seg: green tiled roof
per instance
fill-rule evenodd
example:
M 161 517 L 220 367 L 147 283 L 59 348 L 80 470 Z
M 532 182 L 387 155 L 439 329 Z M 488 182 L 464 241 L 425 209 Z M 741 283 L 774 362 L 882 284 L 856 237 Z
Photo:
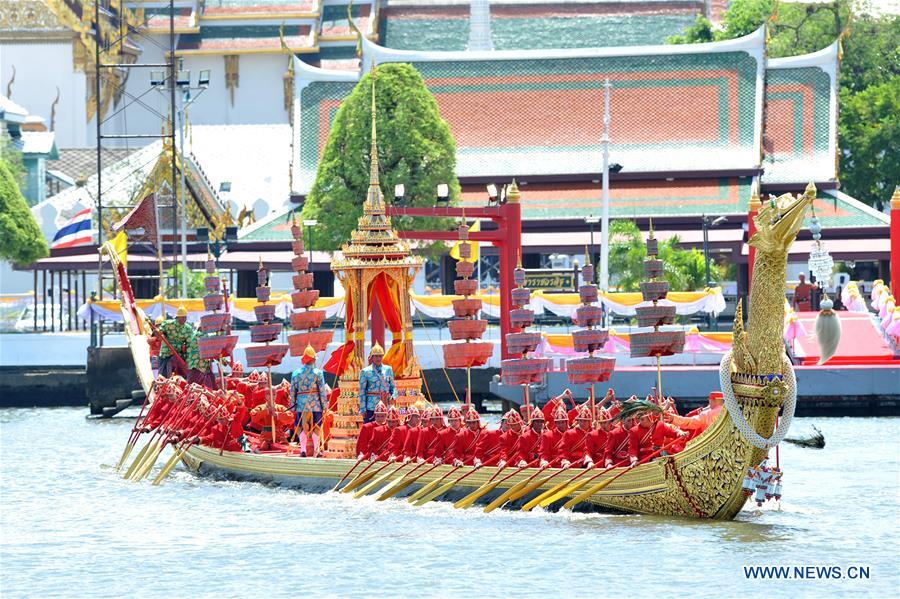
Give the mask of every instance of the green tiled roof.
M 552 16 L 504 18 L 492 17 L 491 22 L 493 44 L 496 50 L 547 49 L 647 45 L 662 44 L 668 36 L 680 33 L 694 22 L 695 16 L 691 14 L 658 14 L 654 15 L 620 15 Z M 468 38 L 469 24 L 468 17 L 444 18 L 393 18 L 389 16 L 383 20 L 382 44 L 391 48 L 411 50 L 465 50 Z
M 257 222 L 246 234 L 242 234 L 240 238 L 241 242 L 274 241 L 288 241 L 292 239 L 290 228 L 294 213 L 299 220 L 300 216 L 300 208 L 288 208 L 268 218 L 264 221 Z
M 889 218 L 885 215 L 849 196 L 840 192 L 825 191 L 818 193 L 814 204 L 815 212 L 823 229 L 823 233 L 827 233 L 828 229 L 846 228 L 889 227 Z M 805 220 L 803 228 L 807 230 L 811 222 L 811 212 Z

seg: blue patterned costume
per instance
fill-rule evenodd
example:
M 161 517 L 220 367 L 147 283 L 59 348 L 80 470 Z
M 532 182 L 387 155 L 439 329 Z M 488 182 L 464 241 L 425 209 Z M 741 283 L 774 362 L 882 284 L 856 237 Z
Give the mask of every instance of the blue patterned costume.
M 295 412 L 299 414 L 305 412 L 322 413 L 328 405 L 328 399 L 323 371 L 311 364 L 303 364 L 291 374 L 291 396 Z
M 396 388 L 394 382 L 394 373 L 390 366 L 383 364 L 378 368 L 371 364 L 360 371 L 359 384 L 359 414 L 375 411 L 376 404 L 383 399 L 388 403 L 388 399 L 396 399 Z M 388 397 L 383 397 L 384 393 Z

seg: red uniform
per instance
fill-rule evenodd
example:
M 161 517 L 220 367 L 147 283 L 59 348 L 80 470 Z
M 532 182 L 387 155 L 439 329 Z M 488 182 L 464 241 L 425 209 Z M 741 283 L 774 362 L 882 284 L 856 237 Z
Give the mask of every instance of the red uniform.
M 241 447 L 236 438 L 232 436 L 232 431 L 226 422 L 218 422 L 201 437 L 201 444 L 202 444 L 217 450 L 224 447 L 225 451 L 241 451 Z
M 547 462 L 554 467 L 559 466 L 562 458 L 561 451 L 562 439 L 565 432 L 559 431 L 554 425 L 542 432 L 539 453 L 540 459 Z
M 472 465 L 477 454 L 476 451 L 477 445 L 484 432 L 480 429 L 474 432 L 468 428 L 463 428 L 456 434 L 455 443 L 451 452 L 451 456 L 447 459 L 450 461 L 459 460 L 466 465 Z
M 595 429 L 589 433 L 585 442 L 585 455 L 589 457 L 594 463 L 603 464 L 605 461 L 605 453 L 610 434 L 602 429 Z
M 536 432 L 530 427 L 519 435 L 514 451 L 509 462 L 517 464 L 523 461 L 529 463 L 535 460 L 538 456 L 541 445 L 542 435 Z
M 504 433 L 496 429 L 483 429 L 477 441 L 474 451 L 474 457 L 484 463 L 488 460 L 500 455 L 502 460 L 502 440 Z
M 402 457 L 404 447 L 409 429 L 408 425 L 398 425 L 393 428 L 388 443 L 387 450 L 388 456 Z
M 421 431 L 423 430 L 421 426 L 408 428 L 404 444 L 402 450 L 403 457 L 414 458 L 420 457 L 417 453 L 418 442 Z
M 390 432 L 386 424 L 377 424 L 374 420 L 365 424 L 361 427 L 359 436 L 357 440 L 357 455 L 362 454 L 366 457 L 373 455 L 378 455 L 386 449 L 390 436 Z
M 566 410 L 566 405 L 564 401 L 561 397 L 554 397 L 543 406 L 542 411 L 546 421 L 552 423 L 555 411 L 561 407 L 565 412 Z M 568 421 L 570 425 L 573 424 L 577 414 L 577 406 L 567 410 Z
M 617 424 L 608 434 L 604 456 L 604 462 L 611 461 L 614 465 L 628 458 L 628 447 L 629 437 L 628 432 L 621 424 Z
M 572 428 L 563 433 L 560 446 L 559 455 L 560 461 L 566 460 L 573 464 L 578 464 L 582 462 L 586 456 L 589 456 L 588 441 L 591 435 L 591 431 L 576 428 Z
M 500 433 L 500 441 L 499 446 L 500 456 L 500 460 L 507 462 L 511 462 L 516 456 L 519 438 L 521 437 L 521 433 L 516 433 L 511 429 L 507 431 Z
M 639 423 L 632 427 L 628 433 L 628 454 L 630 458 L 635 458 L 641 460 L 652 454 L 663 446 L 669 441 L 678 437 L 681 431 L 663 422 L 655 421 L 650 427 L 646 428 Z M 675 453 L 674 448 L 670 448 L 670 453 Z
M 419 431 L 416 452 L 416 457 L 429 461 L 436 459 L 443 459 L 451 439 L 445 431 L 449 429 L 445 427 L 440 430 L 430 425 Z

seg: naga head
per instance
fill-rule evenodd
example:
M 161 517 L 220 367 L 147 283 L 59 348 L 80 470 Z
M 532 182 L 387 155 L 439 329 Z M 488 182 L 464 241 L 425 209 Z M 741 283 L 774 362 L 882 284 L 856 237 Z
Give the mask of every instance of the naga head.
M 777 198 L 773 198 L 763 203 L 754 219 L 756 231 L 748 243 L 763 252 L 780 251 L 786 251 L 794 240 L 803 222 L 806 213 L 806 209 L 816 197 L 816 186 L 810 182 L 802 195 L 795 197 L 790 194 L 785 194 Z

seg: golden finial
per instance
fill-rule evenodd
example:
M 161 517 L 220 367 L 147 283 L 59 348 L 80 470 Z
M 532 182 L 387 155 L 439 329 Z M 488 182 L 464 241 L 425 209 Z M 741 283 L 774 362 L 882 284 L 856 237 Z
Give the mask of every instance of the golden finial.
M 370 181 L 365 204 L 368 210 L 380 210 L 383 197 L 380 188 L 378 172 L 379 168 L 377 142 L 376 117 L 376 66 L 373 59 L 371 73 L 371 136 L 370 159 Z
M 519 252 L 517 259 L 517 264 L 516 268 L 521 270 L 522 266 L 522 251 L 520 247 Z
M 209 244 L 207 244 L 207 260 L 210 260 L 212 256 L 211 255 L 211 249 Z
M 591 261 L 590 256 L 589 249 L 587 245 L 585 245 L 585 255 L 584 253 L 585 259 L 585 266 L 587 266 L 591 265 Z
M 513 179 L 507 190 L 506 198 L 508 203 L 519 203 L 520 197 L 520 193 L 515 179 Z
M 263 270 L 264 268 L 263 262 L 261 258 L 261 256 L 259 256 L 259 266 L 258 270 Z
M 896 186 L 891 199 L 891 210 L 900 210 L 900 186 Z
M 761 205 L 761 200 L 759 194 L 759 184 L 758 180 L 753 183 L 751 190 L 751 195 L 748 208 L 750 212 L 756 212 L 760 209 Z
M 650 217 L 649 220 L 649 237 L 650 239 L 654 239 L 654 230 L 652 221 L 652 217 Z

